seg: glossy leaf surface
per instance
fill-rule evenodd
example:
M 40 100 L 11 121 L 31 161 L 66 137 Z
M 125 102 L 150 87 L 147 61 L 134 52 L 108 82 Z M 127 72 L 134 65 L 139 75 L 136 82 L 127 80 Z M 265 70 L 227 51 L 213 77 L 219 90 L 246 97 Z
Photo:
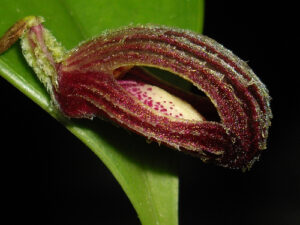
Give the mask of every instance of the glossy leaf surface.
M 69 120 L 63 117 L 51 104 L 49 96 L 23 58 L 18 43 L 0 57 L 0 75 L 17 88 L 60 122 L 91 149 L 103 162 L 118 181 L 134 206 L 143 225 L 161 224 L 178 225 L 178 179 L 175 168 L 176 160 L 172 154 L 156 145 L 148 144 L 140 138 L 99 120 L 87 121 Z M 18 0 L 14 1 L 2 0 L 0 11 L 1 16 L 0 25 L 0 36 L 4 33 L 8 28 L 18 20 L 29 15 L 39 15 L 45 18 L 45 25 L 67 49 L 71 49 L 79 43 L 96 35 L 104 30 L 132 24 L 143 24 L 148 23 L 161 24 L 194 30 L 200 32 L 202 28 L 203 16 L 203 1 L 199 0 L 156 0 L 150 1 L 128 0 L 124 1 L 94 0 L 80 0 L 76 1 L 66 0 L 58 0 L 44 1 L 32 0 L 28 1 Z

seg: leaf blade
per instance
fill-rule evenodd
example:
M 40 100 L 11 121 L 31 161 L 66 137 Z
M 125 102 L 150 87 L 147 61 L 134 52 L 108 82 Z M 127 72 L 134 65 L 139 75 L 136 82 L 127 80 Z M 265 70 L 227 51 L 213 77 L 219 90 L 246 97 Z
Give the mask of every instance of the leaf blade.
M 0 57 L 0 74 L 6 79 L 60 122 L 91 149 L 104 163 L 116 178 L 131 201 L 137 212 L 143 225 L 162 224 L 178 225 L 178 178 L 176 174 L 176 160 L 173 154 L 167 151 L 153 149 L 157 146 L 146 144 L 143 139 L 134 135 L 130 136 L 124 131 L 116 128 L 104 122 L 98 121 L 94 123 L 90 121 L 72 121 L 65 118 L 53 107 L 46 92 L 32 71 L 27 65 L 21 54 L 19 46 L 15 46 Z M 149 23 L 162 24 L 200 31 L 202 30 L 203 8 L 203 1 L 197 0 L 191 1 L 171 0 L 144 2 L 133 0 L 114 2 L 106 0 L 100 1 L 92 0 L 88 1 L 73 1 L 69 0 L 61 1 L 57 0 L 47 1 L 47 7 L 44 7 L 38 0 L 22 1 L 12 1 L 2 0 L 1 15 L 7 19 L 0 22 L 0 30 L 1 34 L 17 20 L 29 15 L 43 15 L 46 20 L 45 26 L 50 29 L 53 33 L 67 48 L 71 48 L 84 39 L 90 38 L 105 29 L 114 28 L 132 23 Z M 115 136 L 123 136 L 115 143 Z M 192 11 L 199 6 L 199 11 Z M 143 151 L 138 150 L 143 147 Z

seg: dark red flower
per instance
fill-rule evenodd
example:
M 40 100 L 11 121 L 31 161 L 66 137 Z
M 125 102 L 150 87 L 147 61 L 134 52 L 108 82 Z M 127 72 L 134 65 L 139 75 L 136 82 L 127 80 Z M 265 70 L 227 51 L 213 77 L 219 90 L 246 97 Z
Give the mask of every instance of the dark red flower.
M 190 31 L 160 26 L 151 26 L 126 27 L 118 30 L 107 32 L 92 40 L 86 42 L 66 53 L 49 32 L 41 24 L 41 19 L 36 17 L 28 17 L 26 22 L 21 22 L 9 30 L 13 37 L 8 41 L 7 34 L 0 41 L 0 52 L 6 50 L 20 35 L 20 29 L 22 36 L 22 44 L 25 57 L 47 88 L 57 106 L 65 116 L 79 118 L 105 117 L 126 128 L 144 136 L 148 139 L 164 144 L 173 148 L 199 157 L 204 161 L 212 161 L 221 166 L 233 168 L 250 168 L 254 161 L 258 159 L 261 151 L 266 148 L 268 130 L 272 116 L 268 91 L 265 86 L 248 66 L 247 64 L 217 42 L 205 36 Z M 186 80 L 205 93 L 207 97 L 201 97 L 170 86 L 137 66 L 145 66 L 154 67 L 169 71 Z

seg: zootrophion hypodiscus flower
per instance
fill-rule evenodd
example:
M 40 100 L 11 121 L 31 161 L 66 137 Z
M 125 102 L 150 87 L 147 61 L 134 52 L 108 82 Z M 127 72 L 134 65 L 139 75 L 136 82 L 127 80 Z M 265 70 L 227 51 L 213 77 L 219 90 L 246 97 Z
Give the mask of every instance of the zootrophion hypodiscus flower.
M 26 59 L 48 91 L 57 108 L 68 118 L 82 118 L 105 117 L 125 128 L 144 136 L 149 139 L 201 158 L 204 161 L 210 161 L 225 167 L 241 169 L 250 168 L 253 162 L 257 160 L 261 152 L 265 148 L 272 116 L 270 105 L 270 97 L 265 86 L 244 61 L 240 59 L 220 44 L 208 37 L 187 30 L 151 25 L 126 27 L 111 31 L 107 31 L 94 39 L 86 41 L 70 51 L 65 50 L 62 46 L 42 24 L 43 17 L 29 16 L 19 21 L 8 30 L 0 40 L 0 54 L 7 50 L 12 44 L 20 38 L 23 54 Z M 168 71 L 188 81 L 204 93 L 206 97 L 196 95 L 172 86 L 153 76 L 141 66 L 154 67 Z

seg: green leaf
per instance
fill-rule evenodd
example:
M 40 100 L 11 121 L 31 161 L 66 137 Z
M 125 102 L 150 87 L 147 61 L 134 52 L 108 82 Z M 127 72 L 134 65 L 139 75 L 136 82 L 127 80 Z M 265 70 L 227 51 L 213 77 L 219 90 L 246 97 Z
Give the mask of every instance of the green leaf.
M 178 178 L 176 170 L 176 159 L 170 151 L 164 151 L 157 145 L 149 144 L 143 139 L 99 120 L 87 121 L 70 120 L 63 117 L 51 104 L 49 96 L 33 72 L 28 66 L 22 56 L 19 45 L 15 45 L 0 57 L 0 75 L 17 88 L 60 122 L 91 149 L 104 163 L 118 181 L 132 203 L 143 225 L 165 224 L 172 225 L 178 224 Z M 33 0 L 26 1 L 22 0 L 1 0 L 0 16 L 1 14 L 0 29 L 0 36 L 13 24 L 18 20 L 29 15 L 37 15 L 42 16 L 46 19 L 45 26 L 50 29 L 60 42 L 69 49 L 76 46 L 79 42 L 92 37 L 104 30 L 131 24 L 143 24 L 148 23 L 169 25 L 201 32 L 203 21 L 203 0 L 153 0 L 149 1 L 133 0 L 114 1 L 108 0 L 53 0 L 49 1 Z

